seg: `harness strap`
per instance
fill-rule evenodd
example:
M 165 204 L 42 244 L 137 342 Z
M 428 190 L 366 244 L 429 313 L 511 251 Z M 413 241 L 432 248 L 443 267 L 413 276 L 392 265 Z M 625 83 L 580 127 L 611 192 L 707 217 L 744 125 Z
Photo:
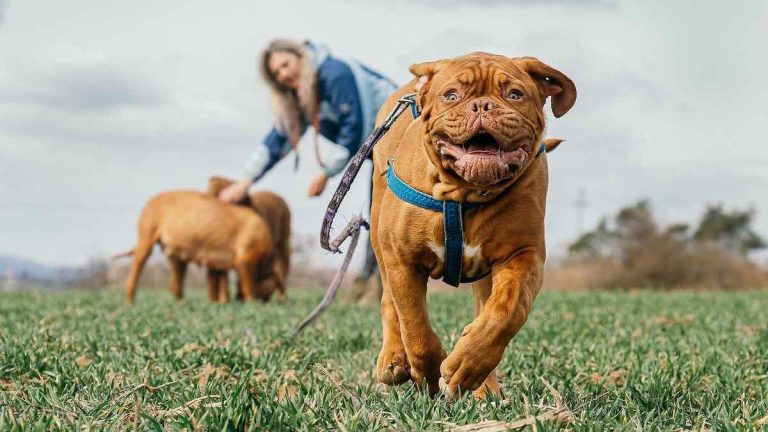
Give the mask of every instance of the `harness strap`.
M 441 201 L 430 195 L 417 190 L 410 186 L 396 175 L 392 162 L 388 160 L 388 166 L 386 172 L 386 180 L 388 188 L 400 199 L 421 208 L 443 213 L 445 254 L 443 258 L 444 264 L 443 281 L 455 287 L 461 282 L 467 283 L 477 281 L 489 273 L 462 279 L 463 256 L 463 209 L 477 208 L 481 203 L 464 203 L 453 201 Z M 537 157 L 546 151 L 546 144 L 542 142 L 535 157 Z
M 443 208 L 444 230 L 445 251 L 444 264 L 443 281 L 452 286 L 458 286 L 461 280 L 463 261 L 463 246 L 462 203 L 453 201 L 443 201 Z

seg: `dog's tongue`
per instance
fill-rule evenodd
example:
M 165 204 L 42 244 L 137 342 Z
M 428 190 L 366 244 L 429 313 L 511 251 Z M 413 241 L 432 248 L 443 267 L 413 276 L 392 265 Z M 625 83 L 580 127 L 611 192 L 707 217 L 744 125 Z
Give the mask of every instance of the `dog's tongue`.
M 489 153 L 494 154 L 498 153 L 499 148 L 497 143 L 489 135 L 483 134 L 471 140 L 467 143 L 467 152 L 472 153 Z
M 497 153 L 498 147 L 494 146 L 491 144 L 470 144 L 468 148 L 468 153 Z

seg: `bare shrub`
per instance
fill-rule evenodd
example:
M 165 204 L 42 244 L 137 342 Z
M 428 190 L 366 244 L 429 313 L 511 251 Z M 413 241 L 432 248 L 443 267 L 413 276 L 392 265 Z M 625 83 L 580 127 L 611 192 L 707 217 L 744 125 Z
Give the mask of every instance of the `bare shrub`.
M 752 262 L 746 256 L 751 251 L 765 247 L 766 243 L 750 228 L 754 211 L 725 211 L 720 205 L 708 206 L 694 234 L 689 234 L 689 225 L 679 223 L 660 229 L 654 218 L 650 204 L 645 200 L 620 210 L 611 222 L 603 219 L 594 230 L 582 235 L 569 249 L 569 257 L 545 275 L 545 287 L 552 289 L 591 289 L 596 288 L 613 289 L 644 288 L 667 289 L 735 289 L 768 287 L 768 271 Z

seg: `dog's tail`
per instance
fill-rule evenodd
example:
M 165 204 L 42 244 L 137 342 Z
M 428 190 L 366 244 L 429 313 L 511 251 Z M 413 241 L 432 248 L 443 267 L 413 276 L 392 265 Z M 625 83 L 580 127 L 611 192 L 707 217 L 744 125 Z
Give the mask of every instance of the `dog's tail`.
M 131 249 L 131 250 L 114 255 L 109 259 L 114 260 L 130 256 L 133 256 L 134 250 L 135 249 Z
M 553 138 L 548 138 L 550 139 L 545 139 L 544 141 L 546 148 L 546 152 L 549 153 L 555 149 L 557 147 L 563 142 L 565 141 L 565 139 Z

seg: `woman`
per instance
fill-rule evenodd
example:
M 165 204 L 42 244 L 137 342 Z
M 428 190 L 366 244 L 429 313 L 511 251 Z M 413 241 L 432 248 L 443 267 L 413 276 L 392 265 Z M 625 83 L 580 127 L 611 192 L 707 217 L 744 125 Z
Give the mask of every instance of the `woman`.
M 244 198 L 250 185 L 257 181 L 288 153 L 294 152 L 294 167 L 298 166 L 297 146 L 305 132 L 312 135 L 315 157 L 314 169 L 318 171 L 309 185 L 308 196 L 319 196 L 323 191 L 329 178 L 340 172 L 374 128 L 375 117 L 380 107 L 397 87 L 393 82 L 355 60 L 332 56 L 324 46 L 307 41 L 302 44 L 289 40 L 276 39 L 263 51 L 258 65 L 261 75 L 271 89 L 275 121 L 274 126 L 262 143 L 258 145 L 247 164 L 247 177 L 223 190 L 218 197 L 225 202 L 236 202 Z M 369 245 L 363 277 L 368 278 L 375 270 L 375 259 Z
M 275 116 L 275 125 L 252 155 L 247 165 L 247 177 L 222 191 L 219 198 L 228 202 L 236 202 L 244 197 L 249 186 L 259 179 L 283 157 L 295 149 L 304 132 L 310 129 L 314 137 L 315 152 L 319 171 L 311 183 L 308 192 L 309 196 L 318 196 L 324 189 L 327 179 L 340 172 L 365 138 L 372 132 L 377 111 L 396 87 L 393 82 L 354 60 L 331 56 L 325 47 L 308 41 L 302 44 L 288 40 L 278 39 L 271 42 L 261 55 L 259 69 L 263 78 L 271 89 Z

